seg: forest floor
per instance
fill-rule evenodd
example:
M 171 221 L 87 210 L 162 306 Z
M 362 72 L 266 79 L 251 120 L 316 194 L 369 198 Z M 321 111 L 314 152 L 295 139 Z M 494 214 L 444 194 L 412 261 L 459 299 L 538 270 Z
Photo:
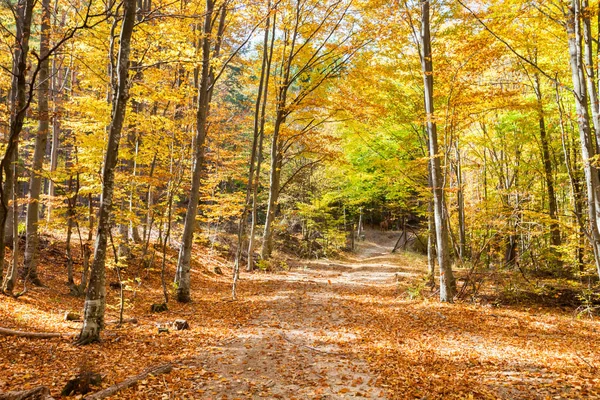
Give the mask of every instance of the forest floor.
M 163 302 L 158 269 L 144 270 L 131 264 L 125 274 L 140 277 L 142 282 L 126 291 L 125 317 L 137 317 L 138 324 L 108 324 L 101 342 L 82 348 L 74 346 L 70 337 L 43 340 L 0 336 L 0 390 L 19 390 L 45 384 L 57 399 L 64 384 L 84 367 L 104 375 L 103 388 L 156 365 L 173 363 L 173 372 L 146 379 L 113 397 L 125 399 L 347 399 L 359 398 L 384 399 L 537 399 L 600 398 L 600 323 L 595 320 L 575 318 L 573 310 L 533 306 L 497 306 L 479 303 L 440 304 L 433 295 L 424 295 L 422 276 L 426 269 L 424 257 L 409 253 L 389 254 L 399 233 L 368 231 L 366 241 L 359 243 L 356 254 L 338 260 L 290 261 L 288 271 L 242 274 L 238 301 L 231 301 L 230 265 L 204 248 L 197 251 L 193 274 L 193 303 L 181 305 L 171 301 L 167 313 L 150 313 L 150 304 Z M 45 287 L 33 289 L 20 299 L 0 297 L 0 327 L 30 331 L 51 331 L 76 335 L 81 323 L 63 321 L 64 311 L 80 311 L 84 300 L 70 296 L 66 286 L 62 243 L 50 243 L 44 251 L 40 268 Z M 189 321 L 190 330 L 159 333 L 157 329 L 181 317 Z M 118 290 L 108 289 L 108 321 L 118 316 Z M 169 252 L 168 276 L 172 276 L 176 252 Z M 219 265 L 226 275 L 215 275 L 206 268 Z

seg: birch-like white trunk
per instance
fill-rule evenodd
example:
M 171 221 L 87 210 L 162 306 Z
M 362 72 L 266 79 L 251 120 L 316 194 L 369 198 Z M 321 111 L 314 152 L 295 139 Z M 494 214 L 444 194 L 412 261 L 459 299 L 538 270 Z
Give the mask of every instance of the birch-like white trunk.
M 440 300 L 444 302 L 452 302 L 456 291 L 455 281 L 451 267 L 448 245 L 448 237 L 446 215 L 444 211 L 444 204 L 443 181 L 438 144 L 437 129 L 434 112 L 433 93 L 433 70 L 430 31 L 430 0 L 421 0 L 422 15 L 421 32 L 421 45 L 422 51 L 421 60 L 424 85 L 424 99 L 426 115 L 426 128 L 429 140 L 429 153 L 431 168 L 431 180 L 434 204 L 434 220 L 436 235 L 436 245 L 437 255 L 440 272 Z

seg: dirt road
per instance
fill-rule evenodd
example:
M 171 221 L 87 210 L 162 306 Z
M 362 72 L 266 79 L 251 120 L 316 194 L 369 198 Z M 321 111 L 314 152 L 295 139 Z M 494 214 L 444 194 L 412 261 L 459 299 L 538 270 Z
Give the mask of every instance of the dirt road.
M 356 257 L 334 262 L 323 260 L 308 262 L 303 266 L 281 274 L 260 274 L 248 277 L 241 284 L 254 286 L 258 290 L 269 289 L 263 296 L 263 309 L 251 319 L 250 325 L 241 326 L 238 333 L 229 341 L 214 348 L 212 353 L 200 359 L 203 373 L 211 374 L 215 379 L 199 381 L 200 388 L 206 398 L 222 399 L 245 398 L 318 399 L 386 398 L 386 391 L 376 375 L 371 372 L 355 344 L 365 340 L 363 327 L 357 325 L 353 310 L 344 301 L 346 295 L 394 287 L 399 276 L 408 273 L 398 268 L 399 256 L 389 255 L 396 238 L 394 234 L 370 232 L 365 242 L 360 242 Z

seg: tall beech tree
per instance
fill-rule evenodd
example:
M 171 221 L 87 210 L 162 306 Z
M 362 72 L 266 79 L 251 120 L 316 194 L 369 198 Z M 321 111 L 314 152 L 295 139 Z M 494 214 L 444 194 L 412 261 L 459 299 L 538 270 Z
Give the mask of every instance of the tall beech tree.
M 15 167 L 12 163 L 17 157 L 17 145 L 27 111 L 32 100 L 33 78 L 28 93 L 27 80 L 29 45 L 33 12 L 35 1 L 31 0 L 20 0 L 14 10 L 16 30 L 14 56 L 12 72 L 12 83 L 10 99 L 10 116 L 9 133 L 7 139 L 7 145 L 0 163 L 0 272 L 3 271 L 5 248 L 5 238 L 4 234 L 9 210 L 9 194 L 13 192 L 9 188 L 13 183 Z M 14 262 L 3 283 L 3 291 L 11 294 L 15 284 L 17 271 Z
M 254 24 L 244 30 L 238 43 L 229 47 L 229 52 L 220 59 L 230 12 L 233 8 L 233 1 L 225 0 L 219 3 L 213 0 L 207 0 L 198 48 L 201 53 L 201 64 L 197 74 L 197 90 L 193 164 L 190 189 L 177 265 L 175 280 L 177 287 L 177 301 L 185 303 L 191 301 L 190 293 L 191 261 L 194 232 L 196 231 L 198 208 L 199 204 L 202 174 L 205 166 L 206 141 L 209 128 L 211 105 L 216 84 L 224 74 L 226 69 L 243 48 L 251 39 L 264 20 L 270 16 L 272 8 L 268 6 L 266 15 L 259 15 Z M 272 7 L 277 7 L 277 1 Z
M 586 25 L 584 21 L 581 0 L 572 0 L 568 7 L 565 25 L 568 37 L 569 58 L 577 118 L 580 146 L 587 190 L 588 222 L 588 235 L 593 251 L 597 272 L 600 276 L 600 179 L 597 165 L 594 161 L 598 147 L 595 140 L 590 122 L 589 101 L 584 64 L 584 55 L 582 31 L 582 24 Z M 597 109 L 597 103 L 592 107 Z
M 202 55 L 198 81 L 196 127 L 194 160 L 187 210 L 184 220 L 184 227 L 179 255 L 175 280 L 177 287 L 177 300 L 182 303 L 191 301 L 190 293 L 191 285 L 190 279 L 192 246 L 194 233 L 196 229 L 196 220 L 200 191 L 201 178 L 204 166 L 205 144 L 208 128 L 208 121 L 212 96 L 218 72 L 215 69 L 213 61 L 219 57 L 226 24 L 226 19 L 228 11 L 228 1 L 224 1 L 215 10 L 216 0 L 207 0 L 199 47 Z
M 40 209 L 40 198 L 42 179 L 42 171 L 49 129 L 49 108 L 48 104 L 50 83 L 49 67 L 50 61 L 46 56 L 49 50 L 51 7 L 49 0 L 43 0 L 40 30 L 40 41 L 39 54 L 44 60 L 40 63 L 38 95 L 38 131 L 35 137 L 35 142 L 29 187 L 29 196 L 27 204 L 26 235 L 23 276 L 36 285 L 42 284 L 37 274 L 38 228 Z
M 102 174 L 102 192 L 100 203 L 93 262 L 91 267 L 89 284 L 84 305 L 84 322 L 77 343 L 81 345 L 88 344 L 99 340 L 101 331 L 104 327 L 104 316 L 106 304 L 106 268 L 105 264 L 108 240 L 111 233 L 111 213 L 113 206 L 114 182 L 115 169 L 117 165 L 119 145 L 129 97 L 129 71 L 131 48 L 131 40 L 134 28 L 137 0 L 123 0 L 123 12 L 116 71 L 116 86 L 113 94 L 111 120 L 110 124 Z
M 232 297 L 236 299 L 236 285 L 239 278 L 239 273 L 247 221 L 248 212 L 253 199 L 255 174 L 259 179 L 259 160 L 262 156 L 262 139 L 264 134 L 265 116 L 265 103 L 268 93 L 268 87 L 270 68 L 270 63 L 272 54 L 269 50 L 270 30 L 271 18 L 269 15 L 266 20 L 263 43 L 262 60 L 258 89 L 256 97 L 251 148 L 248 171 L 248 177 L 243 209 L 240 218 L 238 226 L 238 237 L 234 268 L 233 284 L 232 291 Z M 251 253 L 253 250 L 252 242 L 248 248 L 248 270 L 252 269 Z M 254 235 L 255 215 L 253 211 L 252 220 L 251 234 Z M 270 0 L 267 5 L 268 11 L 271 7 Z M 272 20 L 275 21 L 275 13 Z M 275 33 L 275 25 L 272 32 Z
M 434 222 L 436 238 L 436 250 L 438 263 L 440 271 L 440 300 L 444 302 L 453 302 L 453 298 L 456 292 L 456 287 L 451 265 L 449 251 L 447 214 L 444 210 L 444 191 L 441 164 L 437 133 L 437 125 L 435 120 L 433 91 L 434 87 L 430 26 L 430 0 L 421 0 L 421 59 L 424 88 L 424 100 L 426 116 L 425 126 L 428 134 L 431 184 L 433 193 Z

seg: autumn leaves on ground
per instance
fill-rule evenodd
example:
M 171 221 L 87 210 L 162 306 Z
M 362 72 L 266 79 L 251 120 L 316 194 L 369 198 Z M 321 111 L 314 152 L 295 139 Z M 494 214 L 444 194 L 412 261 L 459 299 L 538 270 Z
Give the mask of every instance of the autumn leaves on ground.
M 369 231 L 356 253 L 339 260 L 289 261 L 290 270 L 242 274 L 238 301 L 230 301 L 230 263 L 204 249 L 195 254 L 194 275 L 193 303 L 182 305 L 170 301 L 167 313 L 150 313 L 150 304 L 161 301 L 160 272 L 154 269 L 137 271 L 135 262 L 128 267 L 128 274 L 140 273 L 142 283 L 126 291 L 125 317 L 137 319 L 137 323 L 118 326 L 118 290 L 108 290 L 108 323 L 102 342 L 82 348 L 73 345 L 71 335 L 77 333 L 81 323 L 63 321 L 65 311 L 80 311 L 83 299 L 70 296 L 62 278 L 64 261 L 60 243 L 51 243 L 43 252 L 43 279 L 48 286 L 34 289 L 19 299 L 3 298 L 0 304 L 0 322 L 3 327 L 27 331 L 63 332 L 64 338 L 36 339 L 0 336 L 0 391 L 21 390 L 44 384 L 57 399 L 65 383 L 85 368 L 102 374 L 105 388 L 153 366 L 172 363 L 172 372 L 143 379 L 129 389 L 120 392 L 113 398 L 184 399 L 245 399 L 250 398 L 321 399 L 371 398 L 375 399 L 436 398 L 528 399 L 600 397 L 600 380 L 598 376 L 600 324 L 594 320 L 574 318 L 573 311 L 553 308 L 494 306 L 467 302 L 450 305 L 437 302 L 420 283 L 426 267 L 425 259 L 411 253 L 389 254 L 398 234 Z M 186 318 L 191 329 L 178 332 L 167 323 Z M 221 276 L 208 271 L 219 265 L 225 275 Z M 159 334 L 158 327 L 166 327 L 170 330 Z M 177 255 L 173 251 L 169 268 Z

